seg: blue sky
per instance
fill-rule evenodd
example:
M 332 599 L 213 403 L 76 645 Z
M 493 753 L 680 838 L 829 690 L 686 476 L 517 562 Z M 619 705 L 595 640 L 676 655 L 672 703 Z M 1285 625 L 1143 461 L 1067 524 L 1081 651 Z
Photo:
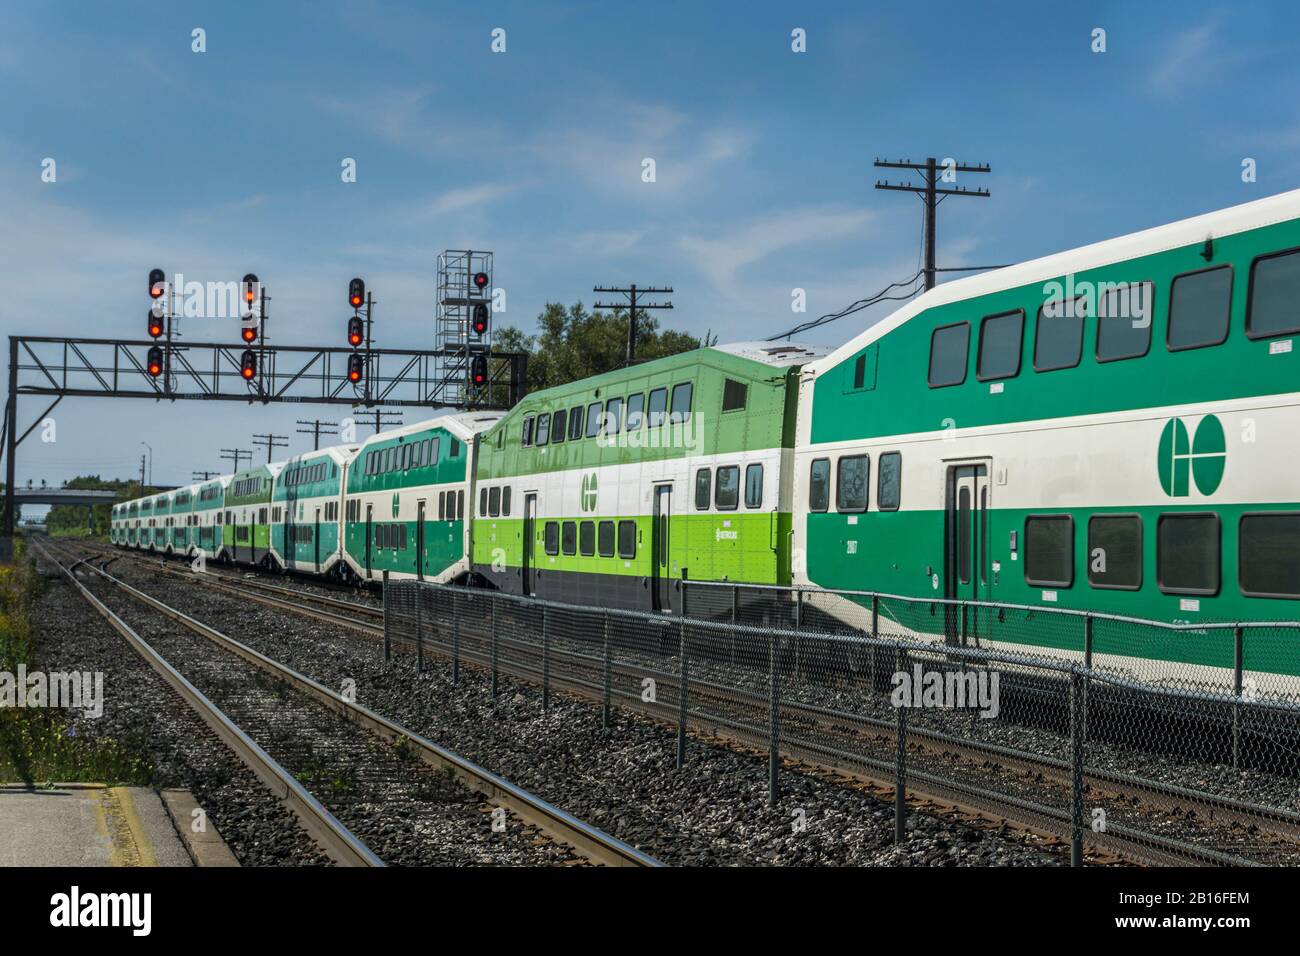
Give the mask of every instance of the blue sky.
M 874 191 L 873 156 L 947 157 L 992 164 L 993 174 L 962 181 L 991 188 L 993 198 L 946 201 L 938 211 L 941 267 L 1027 259 L 1300 186 L 1295 5 L 1258 3 L 1228 13 L 1218 4 L 926 4 L 824 3 L 359 3 L 314 2 L 7 5 L 0 17 L 0 210 L 0 272 L 9 291 L 0 307 L 5 333 L 142 337 L 147 270 L 155 265 L 203 281 L 259 273 L 275 297 L 276 342 L 343 344 L 346 279 L 363 274 L 379 300 L 380 344 L 415 348 L 432 344 L 436 253 L 445 248 L 492 248 L 508 310 L 495 321 L 530 328 L 545 302 L 593 302 L 593 284 L 671 284 L 676 308 L 664 323 L 731 341 L 773 334 L 913 274 L 918 264 L 922 204 L 910 196 Z M 28 439 L 19 452 L 19 481 L 134 473 L 143 436 L 153 445 L 155 481 L 188 482 L 191 470 L 220 468 L 217 452 L 268 430 L 291 434 L 291 451 L 309 448 L 292 421 L 348 414 L 343 408 L 212 406 L 76 399 L 58 407 L 56 443 Z M 838 344 L 888 311 L 884 306 L 821 328 L 811 340 Z M 807 289 L 808 314 L 791 313 L 791 289 Z M 357 183 L 340 181 L 343 157 L 357 160 Z M 57 160 L 58 182 L 41 182 L 43 158 Z M 791 52 L 793 28 L 807 30 L 807 53 Z M 657 182 L 641 182 L 642 158 L 655 158 Z M 1241 161 L 1255 159 L 1259 181 L 1242 183 Z M 193 28 L 206 30 L 207 53 L 191 52 Z M 492 29 L 506 30 L 506 53 L 490 51 Z M 1106 53 L 1091 52 L 1093 28 L 1106 29 Z M 23 400 L 23 426 L 44 406 Z

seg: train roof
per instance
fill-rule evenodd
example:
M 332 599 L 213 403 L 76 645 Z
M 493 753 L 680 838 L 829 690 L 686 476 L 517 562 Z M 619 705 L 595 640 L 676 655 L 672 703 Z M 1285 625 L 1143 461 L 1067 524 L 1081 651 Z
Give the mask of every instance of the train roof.
M 470 441 L 476 434 L 486 431 L 498 422 L 504 415 L 499 412 L 462 412 L 453 413 L 379 432 L 366 439 L 354 451 L 360 451 L 362 447 L 373 443 L 386 441 L 435 428 L 441 427 L 463 441 Z
M 1045 283 L 1063 276 L 1174 249 L 1202 243 L 1208 238 L 1230 235 L 1293 219 L 1300 218 L 1300 189 L 1287 192 L 1042 257 L 939 285 L 905 304 L 825 357 L 809 364 L 806 372 L 814 375 L 841 363 L 917 315 L 931 308 L 1036 283 Z

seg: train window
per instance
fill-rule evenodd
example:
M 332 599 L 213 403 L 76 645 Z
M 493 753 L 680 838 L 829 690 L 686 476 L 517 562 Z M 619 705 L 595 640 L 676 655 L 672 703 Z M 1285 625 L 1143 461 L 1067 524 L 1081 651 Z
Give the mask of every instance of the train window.
M 446 492 L 440 492 L 438 496 L 438 520 L 445 520 L 446 514 Z
M 1177 276 L 1173 281 L 1170 297 L 1167 345 L 1171 351 L 1219 345 L 1226 340 L 1229 327 L 1232 284 L 1232 270 L 1230 266 L 1219 266 Z
M 722 411 L 724 412 L 744 409 L 747 401 L 747 384 L 726 377 L 724 384 L 722 403 Z
M 864 388 L 866 379 L 866 355 L 865 353 L 858 356 L 854 364 L 853 387 L 855 390 Z
M 450 439 L 450 446 L 449 457 L 455 458 L 460 456 L 460 442 L 456 439 Z
M 1018 375 L 1021 367 L 1024 315 L 1023 309 L 989 316 L 982 319 L 977 360 L 977 380 L 984 381 L 1013 377 Z
M 885 511 L 894 511 L 899 509 L 901 496 L 901 453 L 889 452 L 880 454 L 878 461 L 878 509 Z
M 763 495 L 763 464 L 751 464 L 746 467 L 745 478 L 745 490 L 744 499 L 746 508 L 753 509 L 761 507 Z
M 598 401 L 589 404 L 587 407 L 585 437 L 590 438 L 596 437 L 599 434 L 602 422 L 602 403 Z
M 560 409 L 553 413 L 553 417 L 550 441 L 553 444 L 565 442 L 566 436 L 567 412 L 565 409 Z
M 544 531 L 544 544 L 545 552 L 549 555 L 556 555 L 559 551 L 559 524 L 554 521 L 545 522 Z
M 836 487 L 836 507 L 838 512 L 863 512 L 867 510 L 869 477 L 869 457 L 864 455 L 841 457 L 837 464 Z
M 1154 296 L 1154 284 L 1148 281 L 1139 283 L 1121 283 L 1115 288 L 1106 289 L 1098 296 L 1098 313 L 1096 357 L 1099 363 L 1145 356 L 1150 347 Z
M 669 423 L 684 423 L 690 420 L 693 389 L 693 383 L 688 382 L 673 385 Z
M 500 487 L 494 486 L 489 491 L 489 501 L 488 510 L 489 516 L 496 517 L 500 515 Z
M 401 470 L 409 470 L 412 466 L 414 446 L 410 444 L 403 445 L 402 458 Z
M 969 337 L 969 322 L 962 322 L 936 328 L 932 334 L 929 361 L 928 383 L 931 388 L 951 386 L 964 383 L 967 373 Z
M 532 444 L 534 417 L 528 416 L 523 419 L 521 438 L 521 447 L 527 447 Z
M 618 549 L 618 557 L 624 559 L 631 559 L 635 557 L 636 545 L 636 525 L 634 521 L 628 520 L 618 521 L 617 537 Z
M 605 434 L 616 434 L 620 432 L 622 427 L 622 420 L 623 400 L 620 396 L 607 400 L 603 430 Z
M 441 449 L 440 437 L 435 437 L 430 440 L 430 455 L 426 460 L 432 464 L 436 464 L 439 458 Z M 452 454 L 454 458 L 456 453 L 455 449 L 455 443 L 453 440 L 453 450 Z
M 627 397 L 625 417 L 625 430 L 632 431 L 641 428 L 644 418 L 644 393 L 637 393 Z
M 1300 513 L 1250 513 L 1242 515 L 1239 525 L 1239 584 L 1243 594 L 1250 597 L 1300 598 Z
M 562 527 L 562 554 L 571 556 L 577 553 L 577 526 L 575 521 L 564 521 Z
M 539 446 L 547 444 L 550 432 L 550 417 L 549 413 L 543 413 L 538 415 L 535 428 L 535 444 Z
M 464 520 L 464 491 L 457 491 L 457 520 Z
M 734 510 L 738 507 L 740 472 L 739 466 L 720 466 L 716 471 L 714 491 L 714 505 L 719 510 L 725 511 Z
M 502 492 L 502 516 L 509 516 L 511 508 L 511 486 L 505 486 Z
M 569 428 L 568 439 L 572 441 L 582 438 L 584 417 L 583 414 L 583 407 L 580 405 L 572 408 L 569 412 Z
M 822 458 L 813 461 L 810 468 L 809 497 L 809 511 L 814 512 L 827 512 L 829 505 L 830 475 L 830 459 Z
M 613 557 L 615 550 L 615 530 L 613 521 L 600 521 L 598 527 L 598 552 L 601 557 Z
M 648 427 L 656 427 L 664 424 L 664 415 L 667 405 L 667 388 L 655 388 L 649 392 L 647 409 Z
M 1300 309 L 1296 304 L 1300 294 L 1300 249 L 1257 257 L 1252 264 L 1250 273 L 1246 324 L 1247 334 L 1250 338 L 1256 338 L 1300 332 Z
M 1036 587 L 1056 587 L 1067 588 L 1072 586 L 1074 560 L 1073 545 L 1074 537 L 1073 518 L 1068 515 L 1039 515 L 1026 517 L 1024 536 L 1024 574 L 1026 584 Z
M 1166 593 L 1212 595 L 1218 593 L 1220 585 L 1220 522 L 1217 513 L 1171 514 L 1161 515 L 1158 522 L 1157 579 L 1160 589 Z
M 709 508 L 711 485 L 711 470 L 707 468 L 701 468 L 696 471 L 695 488 L 695 510 L 705 511 Z
M 1088 526 L 1088 580 L 1092 587 L 1102 589 L 1137 590 L 1141 587 L 1143 574 L 1143 524 L 1140 515 L 1095 515 L 1090 518 Z
M 584 556 L 593 556 L 595 552 L 595 525 L 593 521 L 582 521 L 579 526 L 579 553 Z
M 1037 312 L 1034 358 L 1034 369 L 1039 372 L 1077 367 L 1081 359 L 1084 325 L 1087 310 L 1085 298 L 1080 296 L 1073 299 L 1048 302 L 1041 306 Z
M 486 487 L 482 487 L 480 490 L 479 513 L 480 517 L 487 517 L 487 499 L 488 491 Z

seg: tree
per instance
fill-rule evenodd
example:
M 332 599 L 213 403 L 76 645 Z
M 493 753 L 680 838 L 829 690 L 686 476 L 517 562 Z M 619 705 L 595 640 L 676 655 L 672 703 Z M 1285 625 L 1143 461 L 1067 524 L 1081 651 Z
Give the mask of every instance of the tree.
M 499 330 L 494 337 L 493 350 L 524 352 L 528 354 L 527 388 L 531 392 L 567 383 L 623 367 L 626 358 L 627 318 L 625 310 L 588 312 L 580 302 L 567 308 L 560 303 L 548 303 L 538 320 L 540 330 L 537 335 L 527 335 L 513 325 Z M 700 348 L 702 340 L 690 334 L 673 330 L 660 330 L 655 316 L 638 313 L 636 359 L 643 362 Z
M 111 505 L 106 503 L 90 507 L 94 517 L 88 522 L 86 506 L 54 505 L 46 516 L 46 528 L 50 534 L 82 534 L 89 530 L 95 537 L 106 537 L 111 523 Z M 65 488 L 82 490 L 112 490 L 118 492 L 117 500 L 122 501 L 141 496 L 141 492 L 138 481 L 122 479 L 106 480 L 94 475 L 77 477 L 66 482 Z

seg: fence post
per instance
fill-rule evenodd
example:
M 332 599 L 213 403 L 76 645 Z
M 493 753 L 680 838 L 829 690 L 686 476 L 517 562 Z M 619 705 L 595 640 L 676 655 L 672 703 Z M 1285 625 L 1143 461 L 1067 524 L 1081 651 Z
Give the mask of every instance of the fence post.
M 678 718 L 676 760 L 676 766 L 679 770 L 684 766 L 686 739 L 686 728 L 689 688 L 689 672 L 686 629 L 686 622 L 683 618 L 679 624 L 679 676 L 678 699 Z
M 1094 620 L 1092 614 L 1084 614 L 1084 667 L 1089 673 L 1089 677 L 1085 678 L 1082 688 L 1083 695 L 1082 704 L 1082 731 L 1086 738 L 1089 705 L 1090 675 L 1092 667 L 1093 653 Z
M 779 678 L 779 636 L 774 632 L 769 636 L 769 681 L 770 689 L 769 712 L 769 804 L 775 805 L 779 796 L 778 783 L 780 731 L 779 716 L 780 691 Z
M 603 684 L 602 729 L 608 729 L 611 715 L 611 654 L 609 624 L 609 613 L 607 609 L 604 613 L 603 635 L 604 651 Z
M 542 610 L 542 679 L 543 683 L 542 696 L 542 709 L 545 714 L 549 709 L 550 688 L 549 683 L 549 668 L 550 664 L 549 649 L 549 634 L 547 608 L 543 605 Z
M 1244 633 L 1243 628 L 1239 625 L 1234 628 L 1234 660 L 1233 693 L 1234 697 L 1232 723 L 1232 761 L 1234 769 L 1238 769 L 1240 760 L 1241 704 L 1241 699 L 1243 683 Z
M 736 662 L 736 640 L 735 629 L 738 619 L 739 589 L 734 583 L 731 587 L 731 628 L 728 632 L 729 654 L 730 663 L 734 666 Z
M 499 683 L 498 662 L 497 608 L 496 594 L 490 594 L 489 599 L 491 603 L 490 622 L 491 666 L 491 687 L 490 696 L 492 701 L 497 700 Z
M 1075 668 L 1071 671 L 1070 684 L 1071 766 L 1071 867 L 1083 866 L 1083 822 L 1084 816 L 1083 791 L 1084 732 L 1082 719 L 1083 675 Z
M 871 636 L 873 640 L 879 638 L 878 624 L 879 620 L 879 593 L 873 593 L 871 597 Z M 869 658 L 869 677 L 871 689 L 873 693 L 877 685 L 876 678 L 876 660 L 880 650 L 879 646 L 872 646 Z
M 906 838 L 906 745 L 907 708 L 910 702 L 903 702 L 896 707 L 895 789 L 894 801 L 895 843 L 903 843 Z M 896 650 L 896 671 L 901 674 L 907 674 L 908 656 L 907 649 L 900 644 Z
M 384 620 L 383 650 L 385 663 L 391 660 L 390 620 L 391 614 L 391 594 L 389 584 L 389 570 L 383 570 L 382 577 Z
M 413 585 L 416 599 L 416 633 L 417 655 L 417 674 L 421 674 L 424 670 L 423 647 L 423 616 L 422 609 L 424 597 L 423 588 L 418 585 Z
M 457 685 L 459 676 L 459 639 L 460 635 L 459 614 L 459 603 L 457 591 L 453 589 L 450 593 L 451 597 L 453 623 L 452 634 L 452 655 L 453 659 L 452 676 L 452 683 Z

